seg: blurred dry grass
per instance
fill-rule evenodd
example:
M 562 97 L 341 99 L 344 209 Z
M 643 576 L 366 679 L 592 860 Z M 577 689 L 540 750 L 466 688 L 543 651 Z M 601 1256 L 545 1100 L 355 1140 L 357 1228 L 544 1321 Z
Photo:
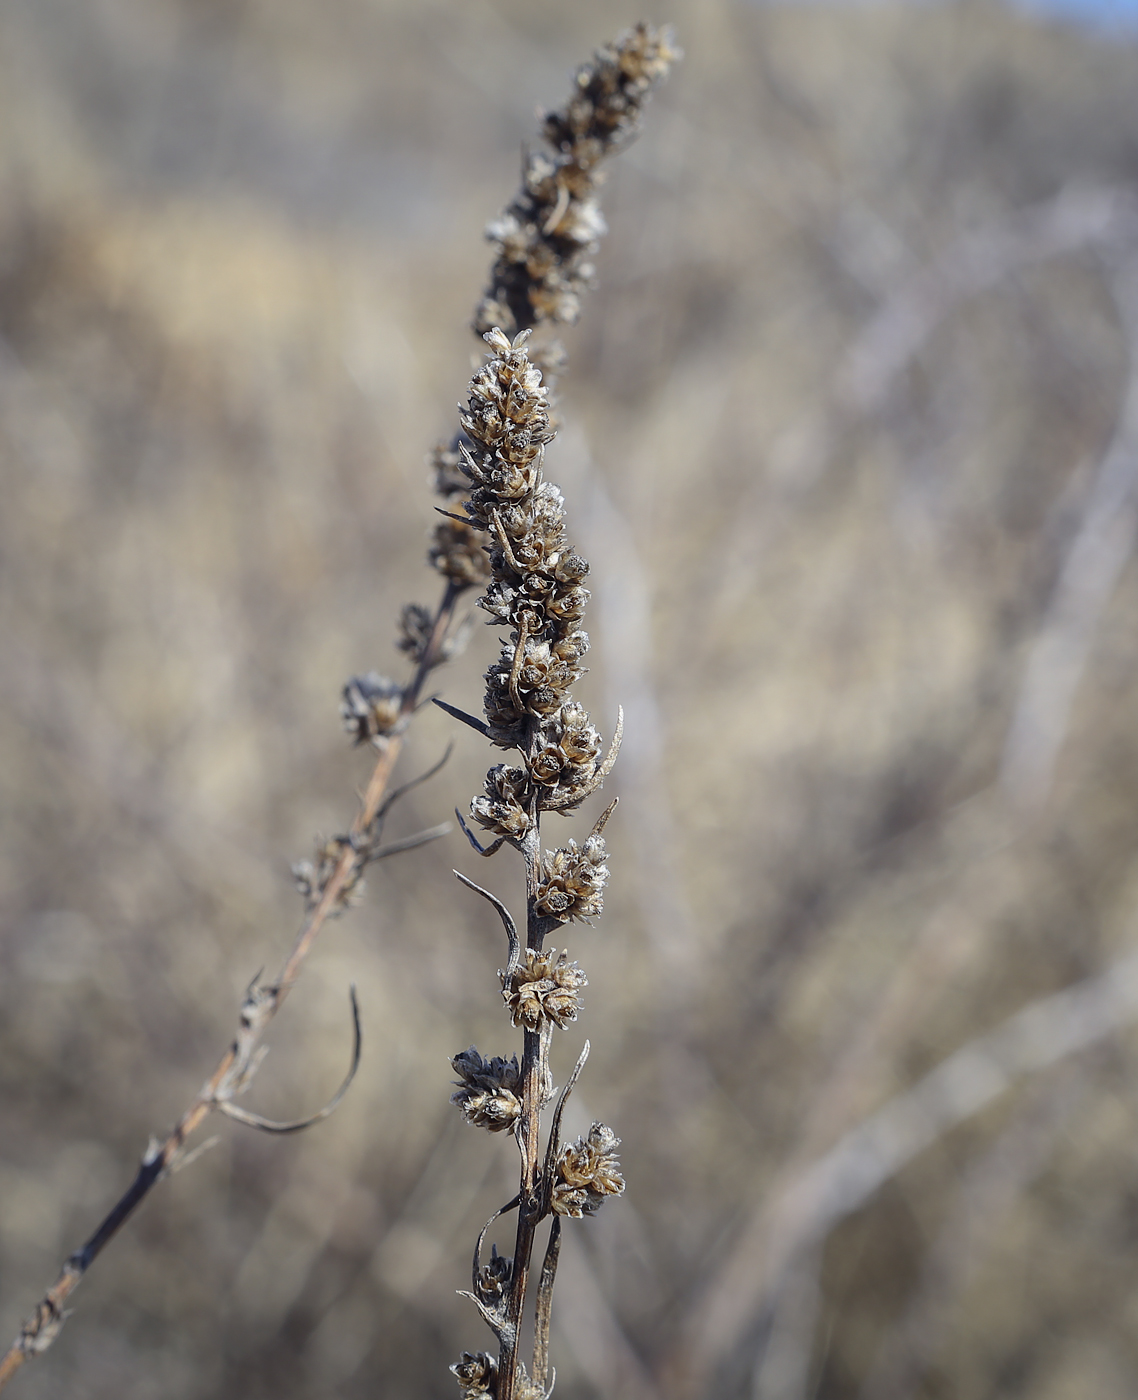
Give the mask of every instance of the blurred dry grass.
M 1135 50 L 974 2 L 934 8 L 787 9 L 677 0 L 652 18 L 676 20 L 687 55 L 608 189 L 611 230 L 562 391 L 567 428 L 549 460 L 596 581 L 590 703 L 599 725 L 628 710 L 610 898 L 603 923 L 571 940 L 592 980 L 581 1030 L 595 1046 L 570 1129 L 602 1113 L 623 1136 L 629 1195 L 569 1239 L 554 1319 L 559 1395 L 671 1400 L 715 1394 L 781 1400 L 1127 1397 L 1138 1389 L 1135 1035 L 1124 1025 L 952 1124 L 873 1190 L 794 1218 L 793 1187 L 857 1124 L 1024 1006 L 1110 967 L 1136 943 L 1138 763 L 1134 424 L 1108 459 L 1133 374 L 1138 126 Z M 436 589 L 421 560 L 431 503 L 421 459 L 452 424 L 471 349 L 463 327 L 487 265 L 480 229 L 508 198 L 535 104 L 559 101 L 573 65 L 637 12 L 631 4 L 360 0 L 8 0 L 0 14 L 0 627 L 0 878 L 4 930 L 0 992 L 0 1334 L 6 1337 L 214 1063 L 247 978 L 279 957 L 298 918 L 286 863 L 343 822 L 362 769 L 337 732 L 336 691 L 351 672 L 389 666 L 397 606 Z M 266 1141 L 225 1124 L 220 1147 L 164 1186 L 91 1274 L 58 1346 L 17 1381 L 28 1398 L 453 1395 L 445 1364 L 481 1336 L 457 1289 L 477 1227 L 511 1190 L 512 1148 L 467 1131 L 447 1104 L 451 1053 L 506 1044 L 492 978 L 501 932 L 448 874 L 468 857 L 454 837 L 381 868 L 363 909 L 331 930 L 279 1024 L 255 1102 L 280 1117 L 314 1107 L 337 1081 L 348 1053 L 347 982 L 360 983 L 365 1065 L 341 1113 L 298 1141 Z M 462 735 L 453 765 L 409 804 L 407 829 L 437 821 L 475 789 L 487 755 Z M 449 699 L 476 705 L 488 633 L 445 678 Z M 437 756 L 449 725 L 435 713 L 416 726 L 417 762 Z M 503 856 L 488 877 L 509 898 L 519 874 Z

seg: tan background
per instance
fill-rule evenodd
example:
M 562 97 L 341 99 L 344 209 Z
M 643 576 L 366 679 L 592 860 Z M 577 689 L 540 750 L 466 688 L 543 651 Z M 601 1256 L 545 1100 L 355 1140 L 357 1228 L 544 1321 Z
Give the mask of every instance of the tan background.
M 1123 962 L 1138 940 L 1138 576 L 1132 563 L 1138 410 L 1124 411 L 1138 331 L 1137 49 L 987 5 L 776 10 L 724 0 L 676 0 L 651 17 L 676 20 L 687 56 L 609 181 L 607 239 L 563 385 L 564 433 L 548 458 L 594 582 L 587 702 L 607 734 L 619 701 L 629 716 L 606 917 L 565 939 L 591 976 L 584 1017 L 555 1046 L 562 1080 L 586 1034 L 595 1046 L 568 1126 L 603 1117 L 623 1136 L 628 1196 L 569 1234 L 553 1324 L 560 1397 L 756 1397 L 760 1400 L 1129 1400 L 1138 1390 L 1138 1132 L 1134 966 Z M 172 1123 L 225 1045 L 244 984 L 281 957 L 299 918 L 287 862 L 347 822 L 365 767 L 338 732 L 337 689 L 351 672 L 397 667 L 391 644 L 398 605 L 436 592 L 422 558 L 431 505 L 422 458 L 452 428 L 472 349 L 464 327 L 489 261 L 480 230 L 509 198 L 536 105 L 561 102 L 573 66 L 638 12 L 626 4 L 442 0 L 6 0 L 0 11 L 0 959 L 0 1333 L 4 1338 L 128 1181 L 149 1134 Z M 517 902 L 519 871 L 507 852 L 486 868 L 454 837 L 375 870 L 363 908 L 330 929 L 281 1019 L 250 1106 L 283 1117 L 317 1106 L 348 1058 L 347 984 L 358 983 L 367 1040 L 358 1084 L 333 1120 L 298 1139 L 270 1140 L 223 1122 L 220 1146 L 157 1191 L 83 1284 L 61 1341 L 12 1387 L 30 1400 L 456 1396 L 445 1365 L 489 1336 L 456 1295 L 481 1221 L 512 1192 L 512 1144 L 467 1130 L 449 1104 L 449 1054 L 510 1045 L 493 975 L 504 955 L 494 915 L 454 885 L 455 863 Z M 458 733 L 455 759 L 394 822 L 408 832 L 466 803 L 490 757 L 474 734 Z M 442 677 L 448 699 L 475 708 L 492 635 L 476 627 L 469 655 Z M 435 711 L 417 722 L 407 774 L 436 758 L 454 727 Z

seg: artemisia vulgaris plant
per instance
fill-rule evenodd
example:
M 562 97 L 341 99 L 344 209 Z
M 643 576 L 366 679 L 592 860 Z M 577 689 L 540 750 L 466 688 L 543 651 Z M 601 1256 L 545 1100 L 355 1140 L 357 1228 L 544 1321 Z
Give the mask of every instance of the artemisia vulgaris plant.
M 435 486 L 447 506 L 434 534 L 429 558 L 444 580 L 436 606 L 409 604 L 402 610 L 400 647 L 411 660 L 410 676 L 400 682 L 372 673 L 351 679 L 343 689 L 342 719 L 353 740 L 374 750 L 374 765 L 354 820 L 345 832 L 317 841 L 314 856 L 293 866 L 306 911 L 296 940 L 275 978 L 255 978 L 242 1003 L 237 1032 L 209 1078 L 166 1137 L 151 1142 L 130 1185 L 87 1241 L 72 1253 L 0 1362 L 0 1388 L 59 1336 L 67 1301 L 89 1268 L 158 1182 L 187 1159 L 187 1141 L 214 1110 L 265 1132 L 293 1132 L 325 1118 L 342 1098 L 359 1062 L 361 1032 L 352 994 L 355 1046 L 348 1078 L 334 1099 L 315 1115 L 275 1124 L 234 1102 L 249 1087 L 264 1054 L 263 1035 L 290 991 L 324 924 L 350 905 L 369 863 L 442 834 L 443 827 L 385 844 L 384 819 L 409 784 L 392 789 L 393 771 L 429 676 L 463 644 L 460 601 L 472 591 L 509 637 L 487 675 L 484 721 L 446 706 L 519 761 L 494 765 L 471 809 L 474 822 L 489 834 L 485 856 L 508 844 L 522 854 L 526 878 L 525 942 L 506 908 L 492 897 L 509 934 L 509 956 L 501 980 L 506 1013 L 523 1035 L 522 1056 L 484 1058 L 472 1047 L 452 1060 L 460 1084 L 453 1100 L 473 1125 L 514 1134 L 522 1156 L 519 1193 L 497 1214 L 518 1210 L 514 1256 L 484 1255 L 485 1229 L 476 1246 L 471 1296 L 499 1342 L 498 1356 L 467 1352 L 453 1368 L 465 1397 L 526 1400 L 546 1394 L 549 1315 L 562 1218 L 587 1215 L 623 1189 L 613 1133 L 601 1123 L 572 1145 L 560 1144 L 561 1111 L 588 1052 L 585 1047 L 555 1109 L 544 1152 L 540 1144 L 541 1112 L 553 1099 L 549 1054 L 552 1032 L 575 1021 L 585 974 L 547 939 L 567 923 L 599 915 L 607 870 L 602 832 L 611 805 L 583 841 L 542 853 L 540 831 L 542 813 L 570 813 L 601 786 L 617 754 L 620 726 L 604 758 L 599 735 L 571 693 L 589 644 L 583 625 L 588 565 L 566 542 L 561 493 L 543 478 L 544 450 L 555 434 L 547 379 L 565 358 L 555 340 L 534 348 L 526 343 L 534 327 L 576 321 L 604 224 L 598 207 L 599 163 L 635 135 L 644 99 L 677 56 L 669 31 L 639 24 L 579 69 L 568 105 L 544 118 L 545 151 L 528 153 L 519 194 L 488 232 L 496 257 L 473 323 L 492 351 L 471 382 L 460 433 L 434 452 Z M 553 1219 L 536 1289 L 535 1344 L 528 1371 L 517 1353 L 538 1227 Z
M 589 565 L 567 542 L 562 494 L 544 475 L 544 455 L 556 432 L 541 364 L 561 364 L 561 355 L 531 354 L 528 343 L 533 325 L 577 318 L 579 292 L 592 274 L 588 259 L 604 226 L 596 202 L 596 162 L 635 131 L 643 98 L 675 56 L 669 33 L 641 25 L 578 71 L 575 95 L 564 110 L 547 116 L 543 130 L 553 153 L 528 156 L 521 192 L 489 234 L 499 250 L 490 285 L 474 319 L 491 351 L 471 380 L 460 432 L 446 458 L 466 492 L 454 529 L 475 528 L 486 540 L 490 577 L 479 604 L 506 633 L 499 656 L 486 672 L 483 720 L 443 706 L 517 759 L 493 765 L 469 810 L 480 837 L 462 822 L 473 847 L 486 857 L 509 845 L 523 857 L 526 893 L 525 940 L 507 907 L 465 877 L 458 877 L 495 905 L 507 933 L 508 958 L 499 976 L 505 1011 L 523 1038 L 521 1054 L 483 1056 L 473 1045 L 452 1059 L 459 1085 L 451 1099 L 471 1125 L 514 1135 L 521 1156 L 519 1191 L 484 1227 L 474 1251 L 470 1297 L 498 1342 L 498 1355 L 467 1351 L 453 1367 L 465 1400 L 535 1400 L 548 1394 L 550 1309 L 564 1219 L 590 1215 L 625 1188 L 616 1154 L 620 1139 L 602 1122 L 572 1144 L 561 1143 L 562 1109 L 588 1054 L 588 1041 L 556 1102 L 543 1150 L 540 1114 L 555 1099 L 549 1057 L 552 1036 L 576 1020 L 586 973 L 557 945 L 565 925 L 599 916 L 609 874 L 603 830 L 616 802 L 605 808 L 585 839 L 543 851 L 541 825 L 544 813 L 571 814 L 599 789 L 616 761 L 622 720 L 605 752 L 601 737 L 572 693 L 590 644 L 584 621 Z M 487 1235 L 499 1215 L 517 1211 L 513 1256 L 484 1253 Z M 534 1342 L 529 1367 L 519 1355 L 525 1305 L 534 1293 Z M 530 1290 L 539 1227 L 550 1221 L 541 1269 Z

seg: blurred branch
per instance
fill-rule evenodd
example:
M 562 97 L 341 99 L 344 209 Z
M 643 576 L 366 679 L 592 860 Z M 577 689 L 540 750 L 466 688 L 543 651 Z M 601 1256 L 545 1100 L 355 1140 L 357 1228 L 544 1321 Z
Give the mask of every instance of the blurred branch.
M 1138 955 L 1127 956 L 1105 972 L 1026 1006 L 992 1031 L 969 1042 L 911 1088 L 892 1099 L 843 1135 L 834 1147 L 761 1204 L 734 1234 L 735 1242 L 723 1265 L 692 1309 L 677 1359 L 686 1373 L 686 1394 L 703 1393 L 715 1363 L 738 1345 L 755 1318 L 772 1305 L 800 1253 L 815 1246 L 844 1218 L 865 1204 L 881 1186 L 938 1139 L 994 1101 L 1027 1074 L 1039 1072 L 1099 1042 L 1138 1018 Z
M 1138 524 L 1138 259 L 1132 258 L 1109 280 L 1129 353 L 1129 382 L 1117 429 L 1095 475 L 1078 528 L 1068 550 L 1055 589 L 1029 655 L 1001 763 L 1000 785 L 1020 811 L 1036 810 L 1047 799 L 1076 691 L 1088 661 L 1099 618 L 1108 604 L 1124 566 L 1133 553 Z
M 910 366 L 945 320 L 963 302 L 993 288 L 1023 268 L 1061 256 L 1089 251 L 1104 254 L 1138 244 L 1138 195 L 1125 186 L 1068 185 L 1053 199 L 1018 211 L 958 240 L 939 258 L 900 282 L 855 338 L 839 364 L 823 403 L 782 434 L 772 447 L 770 471 L 757 474 L 747 500 L 743 501 L 720 548 L 714 552 L 714 575 L 708 574 L 708 587 L 726 594 L 740 586 L 739 572 L 749 572 L 766 542 L 787 529 L 787 516 L 808 490 L 826 474 L 844 447 L 851 428 L 884 410 L 899 376 Z M 757 534 L 755 520 L 764 522 Z
M 847 354 L 837 377 L 837 403 L 844 412 L 867 416 L 881 409 L 897 376 L 918 354 L 936 329 L 960 302 L 983 292 L 1025 266 L 1081 250 L 1128 246 L 1138 239 L 1138 196 L 1126 187 L 1067 186 L 1051 201 L 1024 209 L 965 238 L 893 295 L 869 322 Z
M 821 1304 L 820 1276 L 823 1262 L 821 1243 L 800 1251 L 785 1279 L 772 1308 L 767 1335 L 755 1367 L 752 1389 L 752 1400 L 807 1400 L 816 1327 Z
M 339 855 L 276 978 L 266 985 L 255 979 L 244 999 L 238 1033 L 208 1080 L 166 1138 L 149 1146 L 132 1184 L 86 1243 L 70 1255 L 56 1280 L 25 1321 L 15 1342 L 0 1360 L 0 1390 L 24 1363 L 51 1347 L 66 1318 L 65 1304 L 96 1258 L 154 1186 L 179 1163 L 187 1140 L 213 1110 L 222 1108 L 247 1087 L 261 1060 L 261 1042 L 269 1024 L 285 1001 L 327 919 L 340 910 L 375 848 L 377 818 L 383 807 L 394 767 L 401 751 L 406 727 L 417 705 L 428 674 L 444 656 L 444 646 L 462 587 L 449 580 L 433 618 L 430 633 L 412 678 L 402 693 L 398 719 L 389 733 L 374 740 L 379 754 L 348 838 L 339 843 Z
M 982 1260 L 1003 1217 L 1046 1164 L 1074 1110 L 1085 1101 L 1089 1075 L 1082 1068 L 1064 1075 L 1059 1085 L 1039 1084 L 1021 1113 L 967 1169 L 953 1206 L 926 1258 L 919 1283 L 900 1320 L 888 1336 L 862 1390 L 863 1400 L 909 1400 L 926 1368 L 954 1297 L 964 1288 Z

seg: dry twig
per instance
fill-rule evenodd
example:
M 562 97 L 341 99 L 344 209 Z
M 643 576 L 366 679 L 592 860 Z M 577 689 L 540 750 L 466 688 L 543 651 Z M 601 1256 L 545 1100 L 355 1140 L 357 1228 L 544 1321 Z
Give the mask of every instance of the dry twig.
M 133 1182 L 88 1240 L 68 1257 L 59 1275 L 21 1327 L 20 1334 L 0 1362 L 0 1389 L 25 1362 L 43 1353 L 54 1342 L 66 1318 L 66 1302 L 89 1268 L 157 1183 L 184 1160 L 185 1144 L 215 1108 L 248 1125 L 271 1131 L 294 1131 L 325 1118 L 341 1100 L 359 1062 L 360 1037 L 354 990 L 352 996 L 355 1045 L 350 1075 L 329 1105 L 312 1116 L 290 1124 L 274 1124 L 233 1104 L 233 1099 L 247 1089 L 264 1055 L 263 1035 L 292 988 L 325 922 L 345 907 L 368 862 L 390 852 L 379 845 L 384 817 L 404 789 L 389 794 L 390 779 L 403 745 L 406 727 L 419 702 L 427 676 L 448 654 L 447 641 L 462 586 L 449 578 L 418 654 L 415 672 L 386 715 L 372 715 L 372 726 L 383 725 L 370 736 L 379 753 L 350 833 L 323 845 L 317 867 L 306 877 L 309 910 L 291 951 L 271 983 L 253 979 L 243 1001 L 237 1034 L 207 1081 L 165 1139 L 150 1143 Z M 350 708 L 352 688 L 359 682 L 349 682 L 345 704 Z M 424 836 L 442 835 L 440 828 Z

